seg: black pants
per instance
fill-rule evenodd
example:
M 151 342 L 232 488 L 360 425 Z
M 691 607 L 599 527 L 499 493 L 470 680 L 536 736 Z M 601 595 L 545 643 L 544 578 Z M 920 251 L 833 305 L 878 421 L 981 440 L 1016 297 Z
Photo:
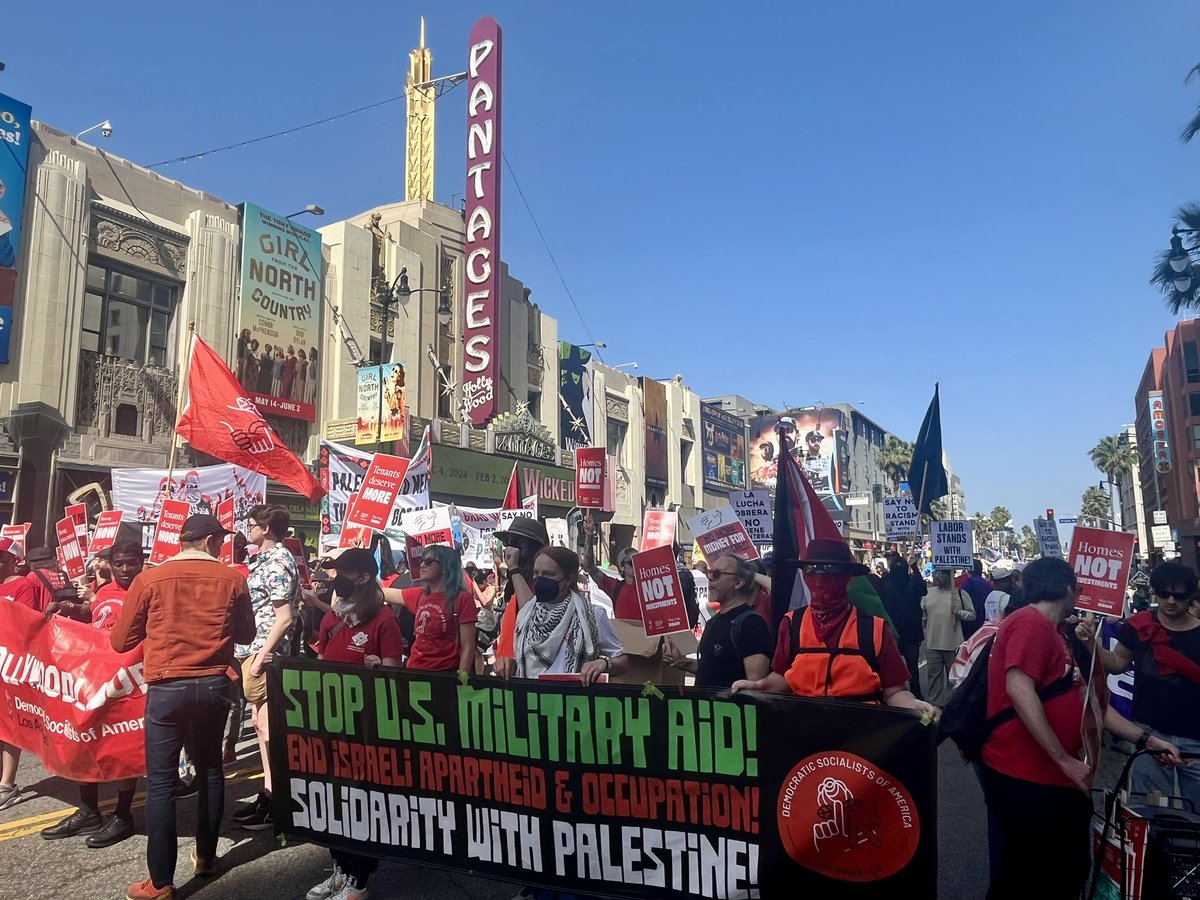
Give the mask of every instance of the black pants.
M 366 887 L 369 877 L 375 872 L 378 866 L 378 858 L 356 854 L 341 850 L 330 850 L 331 856 L 342 872 L 348 876 L 356 889 L 361 889 Z
M 994 771 L 985 765 L 982 770 L 985 799 L 995 817 L 1000 836 L 999 859 L 993 867 L 993 876 L 986 900 L 1077 900 L 1086 882 L 1090 865 L 1089 832 L 1093 808 L 1091 798 L 1076 788 L 1043 785 L 1013 778 Z
M 918 700 L 924 699 L 921 687 L 919 666 L 921 642 L 919 640 L 916 644 L 906 643 L 900 645 L 901 653 L 910 672 L 909 689 Z

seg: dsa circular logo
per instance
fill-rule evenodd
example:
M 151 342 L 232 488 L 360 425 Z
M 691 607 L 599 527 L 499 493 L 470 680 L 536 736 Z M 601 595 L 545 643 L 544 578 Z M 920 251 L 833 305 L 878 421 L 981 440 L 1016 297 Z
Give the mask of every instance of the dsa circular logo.
M 779 831 L 785 850 L 794 861 L 831 879 L 864 883 L 879 880 L 899 872 L 913 857 L 920 841 L 920 822 L 914 802 L 903 784 L 862 757 L 839 750 L 815 754 L 796 764 L 784 782 L 778 798 L 777 815 Z

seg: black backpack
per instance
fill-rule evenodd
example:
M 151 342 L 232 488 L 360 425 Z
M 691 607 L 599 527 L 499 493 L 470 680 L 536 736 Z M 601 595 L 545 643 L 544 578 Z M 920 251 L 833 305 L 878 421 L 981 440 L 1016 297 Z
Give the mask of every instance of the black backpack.
M 52 595 L 52 602 L 79 602 L 79 596 L 78 591 L 68 575 L 58 568 L 48 569 L 35 567 L 30 570 L 35 576 L 49 591 Z
M 1002 724 L 1018 717 L 1015 708 L 1010 705 L 990 718 L 987 714 L 988 677 L 990 654 L 996 638 L 994 634 L 984 645 L 967 675 L 943 710 L 938 724 L 938 744 L 949 738 L 956 743 L 965 762 L 976 762 L 981 760 L 984 746 L 994 730 Z M 1074 683 L 1073 673 L 1068 673 L 1036 693 L 1043 703 L 1068 692 Z

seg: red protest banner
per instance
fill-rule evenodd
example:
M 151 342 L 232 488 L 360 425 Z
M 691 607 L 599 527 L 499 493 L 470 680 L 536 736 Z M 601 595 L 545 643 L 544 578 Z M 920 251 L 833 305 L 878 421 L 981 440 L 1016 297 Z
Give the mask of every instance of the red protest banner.
M 72 518 L 68 517 L 58 521 L 56 525 L 56 533 L 58 540 L 58 548 L 61 552 L 60 560 L 65 571 L 72 580 L 82 577 L 86 572 L 83 554 L 75 529 L 75 523 Z
M 230 566 L 234 565 L 234 537 L 232 533 L 235 528 L 235 498 L 230 497 L 219 502 L 216 509 L 216 516 L 220 525 L 231 533 L 225 537 L 220 550 L 219 559 L 223 564 Z
M 370 547 L 372 528 L 350 526 L 345 520 L 342 525 L 337 546 L 340 549 L 355 547 Z M 358 493 L 353 492 L 348 495 L 347 510 L 347 519 L 357 503 Z
M 681 584 L 676 567 L 672 547 L 667 544 L 633 555 L 634 581 L 641 609 L 643 623 L 647 636 L 655 636 L 690 630 Z
M 678 513 L 655 510 L 650 510 L 645 513 L 642 532 L 641 551 L 663 546 L 670 547 L 674 544 L 677 527 Z
M 111 548 L 116 541 L 119 530 L 123 517 L 123 510 L 108 510 L 100 513 L 98 517 L 96 527 L 91 544 L 91 553 L 97 554 Z
M 149 563 L 157 565 L 178 554 L 180 547 L 180 535 L 184 524 L 190 513 L 190 506 L 188 502 L 168 499 L 163 502 L 155 533 Z
M 105 782 L 145 773 L 143 721 L 145 685 L 141 677 L 142 647 L 123 654 L 112 651 L 108 632 L 58 616 L 49 619 L 17 603 L 0 603 L 0 660 L 3 664 L 5 687 L 0 693 L 0 741 L 36 754 L 49 772 L 76 782 Z
M 292 554 L 296 564 L 301 583 L 306 587 L 311 587 L 312 583 L 310 571 L 308 567 L 304 548 L 299 538 L 291 537 L 287 537 L 283 543 Z
M 1069 562 L 1076 575 L 1081 592 L 1074 604 L 1077 609 L 1118 617 L 1122 615 L 1136 537 L 1131 533 L 1076 526 L 1073 532 L 1069 557 Z
M 348 508 L 344 525 L 355 525 L 382 531 L 389 524 L 392 508 L 403 484 L 409 461 L 401 457 L 377 453 L 373 457 L 358 491 L 357 502 Z
M 730 506 L 725 506 L 701 513 L 688 520 L 688 525 L 705 559 L 710 563 L 721 556 L 733 555 L 743 559 L 758 559 L 758 551 L 745 527 Z
M 576 475 L 576 505 L 582 508 L 604 508 L 607 467 L 606 448 L 600 447 L 575 449 Z
M 74 504 L 65 507 L 65 516 L 73 521 L 81 553 L 85 557 L 89 554 L 87 511 L 86 504 Z
M 439 507 L 411 514 L 406 520 L 405 529 L 410 529 L 407 533 L 406 547 L 411 572 L 417 573 L 419 569 L 420 559 L 425 547 L 435 545 L 454 546 L 453 530 L 448 508 Z
M 11 539 L 15 542 L 12 551 L 20 560 L 24 558 L 27 545 L 27 536 L 30 529 L 30 523 L 23 523 L 21 524 L 0 526 L 0 537 Z

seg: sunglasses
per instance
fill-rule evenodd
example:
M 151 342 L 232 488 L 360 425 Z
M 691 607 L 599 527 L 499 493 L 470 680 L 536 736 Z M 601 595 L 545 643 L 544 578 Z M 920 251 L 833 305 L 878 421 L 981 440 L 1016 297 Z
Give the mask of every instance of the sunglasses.
M 736 573 L 731 571 L 719 570 L 714 570 L 709 571 L 709 580 L 715 580 L 722 576 L 729 575 L 736 575 Z
M 420 566 L 427 566 L 436 565 L 440 563 L 436 558 L 430 557 L 425 557 L 420 560 Z
M 1177 601 L 1188 601 L 1192 598 L 1193 594 L 1189 592 L 1155 591 L 1155 593 L 1159 598 L 1164 599 L 1171 598 Z
M 844 565 L 836 563 L 830 564 L 817 564 L 809 565 L 804 567 L 804 571 L 814 574 L 835 574 L 844 573 L 847 569 Z

